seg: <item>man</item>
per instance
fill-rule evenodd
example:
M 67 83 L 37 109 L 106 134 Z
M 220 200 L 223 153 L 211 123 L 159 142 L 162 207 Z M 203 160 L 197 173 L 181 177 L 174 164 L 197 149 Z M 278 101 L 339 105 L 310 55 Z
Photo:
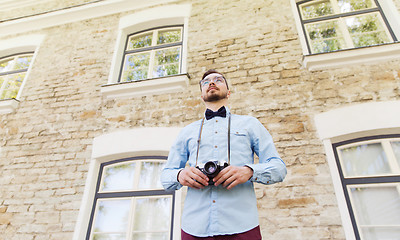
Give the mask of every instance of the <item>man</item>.
M 201 95 L 207 109 L 203 120 L 197 121 L 187 126 L 182 130 L 170 151 L 167 163 L 161 174 L 161 182 L 166 190 L 176 190 L 184 186 L 188 187 L 182 218 L 182 240 L 209 239 L 256 240 L 261 239 L 258 217 L 256 197 L 254 191 L 253 182 L 271 184 L 282 181 L 286 175 L 286 167 L 277 152 L 270 134 L 256 118 L 250 116 L 232 115 L 227 107 L 230 91 L 225 76 L 215 70 L 207 70 L 200 81 Z M 209 161 L 227 162 L 229 166 L 221 168 L 220 172 L 214 177 L 204 174 L 204 163 Z M 259 158 L 259 163 L 254 164 L 254 152 Z

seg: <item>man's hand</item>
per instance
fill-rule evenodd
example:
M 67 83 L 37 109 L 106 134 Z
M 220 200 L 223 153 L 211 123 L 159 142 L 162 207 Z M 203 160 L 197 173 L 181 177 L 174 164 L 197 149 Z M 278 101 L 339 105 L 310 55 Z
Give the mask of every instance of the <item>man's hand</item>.
M 186 168 L 180 171 L 178 177 L 178 181 L 184 186 L 186 186 L 197 189 L 202 189 L 206 186 L 208 186 L 208 181 L 209 181 L 208 177 L 204 174 L 198 169 L 194 167 L 189 167 L 191 168 Z
M 231 165 L 226 168 L 223 169 L 213 180 L 215 184 L 213 185 L 217 186 L 221 184 L 228 189 L 231 189 L 237 185 L 240 184 L 247 182 L 253 175 L 253 170 L 249 167 L 245 166 L 241 167 Z

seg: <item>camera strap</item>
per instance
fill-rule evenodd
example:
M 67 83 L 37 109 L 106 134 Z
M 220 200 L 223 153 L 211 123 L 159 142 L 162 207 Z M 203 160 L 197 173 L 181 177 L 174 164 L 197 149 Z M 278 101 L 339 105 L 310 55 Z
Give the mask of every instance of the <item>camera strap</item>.
M 199 154 L 199 150 L 200 146 L 202 132 L 204 124 L 205 118 L 203 118 L 201 122 L 201 124 L 199 132 L 199 136 L 197 142 L 197 147 L 196 162 L 195 166 L 197 166 Z M 230 140 L 231 122 L 231 115 L 229 112 L 228 121 L 228 155 L 228 163 L 230 166 Z

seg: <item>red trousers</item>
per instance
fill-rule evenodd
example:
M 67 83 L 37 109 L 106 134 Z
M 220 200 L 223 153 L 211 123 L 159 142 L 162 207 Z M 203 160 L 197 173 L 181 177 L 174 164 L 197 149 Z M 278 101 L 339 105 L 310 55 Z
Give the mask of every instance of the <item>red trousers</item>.
M 227 235 L 221 235 L 209 237 L 196 237 L 191 235 L 187 233 L 182 230 L 181 233 L 181 240 L 260 240 L 262 239 L 259 226 L 258 226 L 248 231 L 239 234 Z

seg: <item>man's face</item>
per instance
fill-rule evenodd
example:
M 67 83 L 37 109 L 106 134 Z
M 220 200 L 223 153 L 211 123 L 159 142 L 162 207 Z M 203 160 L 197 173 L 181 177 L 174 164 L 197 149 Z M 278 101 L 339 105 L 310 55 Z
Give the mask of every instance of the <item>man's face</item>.
M 226 82 L 222 75 L 221 75 L 217 73 L 212 73 L 205 77 L 200 83 L 201 88 L 202 92 L 201 98 L 206 102 L 215 102 L 229 97 L 230 96 L 230 92 L 227 88 Z

